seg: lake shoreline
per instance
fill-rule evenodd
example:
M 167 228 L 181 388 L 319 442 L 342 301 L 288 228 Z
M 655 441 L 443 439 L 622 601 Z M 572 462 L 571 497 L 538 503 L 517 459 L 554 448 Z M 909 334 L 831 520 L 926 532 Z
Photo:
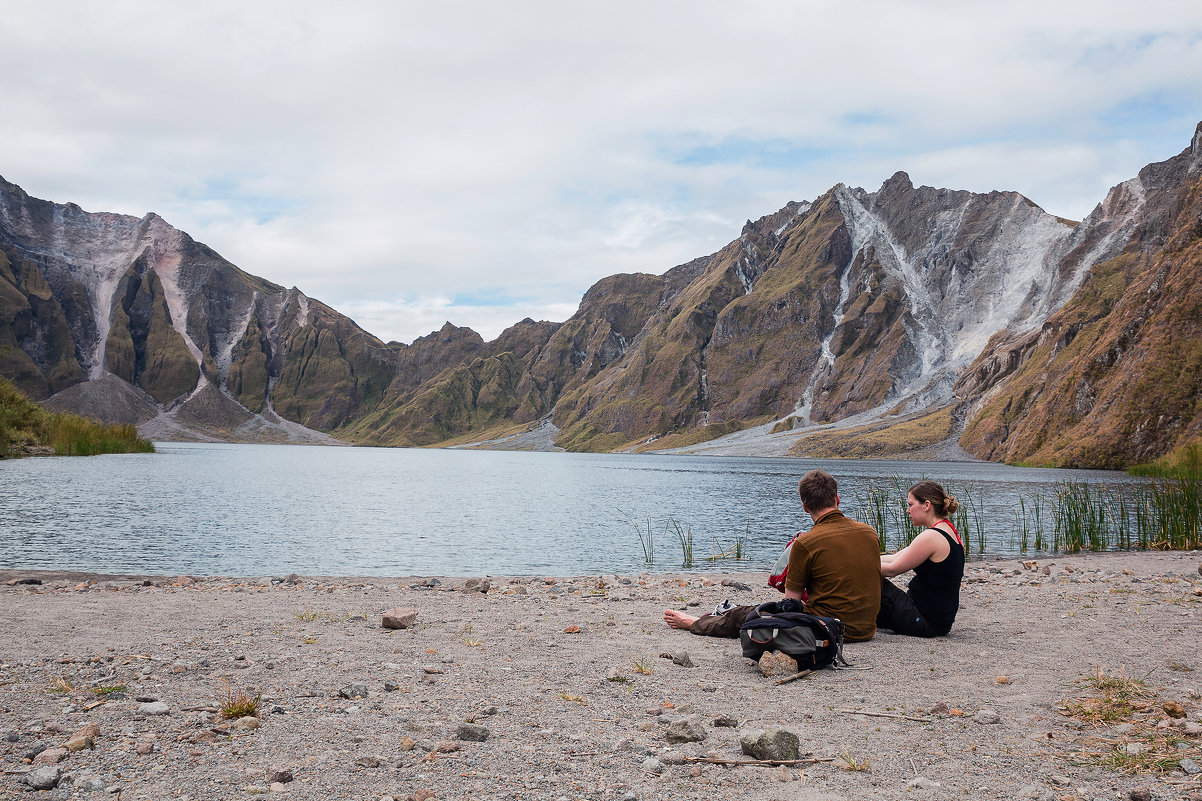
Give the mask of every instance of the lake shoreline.
M 1080 758 L 1103 740 L 1137 742 L 1145 724 L 1202 725 L 1202 579 L 1197 552 L 1118 552 L 969 563 L 957 622 L 948 637 L 924 640 L 886 634 L 846 647 L 848 659 L 863 671 L 829 671 L 778 687 L 740 655 L 738 643 L 670 630 L 661 620 L 665 607 L 700 613 L 729 598 L 738 604 L 774 599 L 760 572 L 492 578 L 488 593 L 464 592 L 464 577 L 189 577 L 0 569 L 5 632 L 0 651 L 0 730 L 18 735 L 0 743 L 0 790 L 17 790 L 26 755 L 40 746 L 57 747 L 89 722 L 99 725 L 94 749 L 75 751 L 53 766 L 80 788 L 89 782 L 122 790 L 125 801 L 181 790 L 192 797 L 250 798 L 271 791 L 269 768 L 287 768 L 295 778 L 274 788 L 289 798 L 407 798 L 428 790 L 436 799 L 543 799 L 758 798 L 808 801 L 899 797 L 918 787 L 929 798 L 1095 798 L 1145 785 L 1165 797 L 1184 797 L 1201 787 L 1183 772 L 1130 776 Z M 1097 725 L 1063 714 L 1098 672 L 1146 678 L 1150 703 L 1125 734 L 1117 721 Z M 742 760 L 740 736 L 775 726 L 793 731 L 817 763 L 779 767 L 723 766 L 721 761 Z M 232 730 L 211 712 L 223 683 L 266 696 L 259 729 Z M 417 610 L 412 628 L 381 629 L 381 614 L 400 606 Z M 675 719 L 690 719 L 704 740 L 674 744 L 666 735 Z M 1179 753 L 1202 762 L 1200 737 L 1175 728 L 1186 747 Z M 1176 724 L 1159 704 L 1180 703 L 1187 716 Z M 483 742 L 462 739 L 473 725 L 488 729 Z M 142 698 L 166 704 L 167 714 L 150 715 Z M 7 581 L 35 577 L 41 585 L 7 585 Z

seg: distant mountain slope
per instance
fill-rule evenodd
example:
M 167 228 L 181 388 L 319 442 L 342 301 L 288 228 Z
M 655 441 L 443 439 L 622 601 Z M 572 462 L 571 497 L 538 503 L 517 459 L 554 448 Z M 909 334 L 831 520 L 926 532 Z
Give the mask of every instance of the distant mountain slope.
M 1001 335 L 984 351 L 957 387 L 962 395 L 976 401 L 961 443 L 980 458 L 1041 464 L 1116 467 L 1151 460 L 1202 435 L 1202 132 L 1200 125 L 1190 147 L 1176 157 L 1144 168 L 1135 179 L 1117 187 L 1081 226 L 1121 231 L 1121 253 L 1093 267 L 1078 292 L 1036 332 Z M 1131 222 L 1114 228 L 1114 219 L 1125 219 Z
M 751 453 L 933 455 L 964 454 L 1007 461 L 1114 466 L 1154 457 L 1199 436 L 1199 378 L 1199 133 L 1185 152 L 1120 185 L 1080 224 L 1053 217 L 1019 194 L 916 187 L 899 172 L 874 192 L 838 185 L 811 202 L 793 203 L 744 227 L 739 237 L 717 252 L 656 275 L 620 274 L 597 281 L 565 323 L 520 321 L 492 342 L 452 323 L 410 345 L 382 342 L 321 302 L 247 274 L 151 213 L 140 219 L 36 200 L 0 178 L 0 372 L 52 406 L 136 422 L 151 436 L 240 440 L 329 441 L 328 435 L 364 444 L 423 445 L 478 440 L 548 442 L 573 450 L 689 448 Z

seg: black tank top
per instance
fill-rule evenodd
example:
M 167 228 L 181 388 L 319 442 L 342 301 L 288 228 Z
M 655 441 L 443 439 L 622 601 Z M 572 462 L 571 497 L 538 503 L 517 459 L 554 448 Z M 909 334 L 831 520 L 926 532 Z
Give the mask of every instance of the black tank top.
M 948 541 L 950 548 L 948 556 L 940 562 L 933 562 L 929 558 L 914 568 L 914 576 L 910 582 L 908 592 L 916 606 L 934 628 L 950 629 L 958 610 L 958 602 L 965 561 L 964 546 L 958 541 L 958 531 L 955 538 L 940 529 L 936 529 Z M 949 521 L 945 521 L 955 532 L 955 527 Z

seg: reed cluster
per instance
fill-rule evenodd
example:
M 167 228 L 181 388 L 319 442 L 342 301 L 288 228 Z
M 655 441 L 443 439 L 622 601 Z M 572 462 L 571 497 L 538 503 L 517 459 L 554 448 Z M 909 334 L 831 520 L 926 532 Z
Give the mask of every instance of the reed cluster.
M 991 532 L 994 548 L 1001 542 L 1022 553 L 1124 550 L 1189 550 L 1202 548 L 1202 478 L 1173 477 L 1118 484 L 1101 484 L 1082 481 L 1059 482 L 1044 492 L 1035 487 L 1028 493 L 1016 496 L 1009 542 L 996 529 Z M 882 551 L 903 549 L 918 533 L 905 512 L 906 486 L 898 476 L 869 480 L 853 500 L 852 515 L 876 529 Z M 991 546 L 986 526 L 988 486 L 974 482 L 944 483 L 944 487 L 961 504 L 952 521 L 960 532 L 967 554 L 984 555 Z
M 1016 515 L 1016 526 L 1021 533 L 1020 550 L 1027 551 L 1030 531 L 1035 531 L 1035 550 L 1068 552 L 1141 549 L 1172 550 L 1190 550 L 1202 547 L 1202 480 L 1165 478 L 1116 486 L 1102 486 L 1085 482 L 1063 482 L 1055 486 L 1049 498 L 1036 495 L 1030 507 L 1024 501 Z M 1052 527 L 1050 534 L 1044 535 L 1044 508 L 1050 508 Z
M 670 515 L 659 521 L 652 517 L 636 520 L 627 515 L 636 532 L 645 563 L 654 564 L 656 559 L 655 534 L 661 521 L 664 527 L 660 537 L 669 537 L 676 542 L 681 554 L 681 566 L 685 568 L 693 567 L 695 560 L 695 552 L 694 533 L 691 525 L 685 524 Z M 716 536 L 711 536 L 711 554 L 699 556 L 710 561 L 727 560 L 742 560 L 748 557 L 748 545 L 751 535 L 750 518 L 748 518 L 743 534 L 735 534 L 733 544 L 728 546 L 721 544 Z

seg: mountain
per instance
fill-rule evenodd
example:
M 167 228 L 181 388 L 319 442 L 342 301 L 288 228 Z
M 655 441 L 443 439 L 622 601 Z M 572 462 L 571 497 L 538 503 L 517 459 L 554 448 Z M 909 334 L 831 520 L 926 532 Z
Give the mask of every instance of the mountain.
M 811 202 L 794 203 L 744 226 L 739 237 L 717 252 L 657 274 L 606 276 L 586 292 L 576 313 L 563 323 L 520 321 L 491 342 L 451 324 L 408 345 L 382 342 L 324 304 L 245 273 L 153 214 L 139 219 L 36 200 L 0 178 L 0 372 L 49 406 L 138 424 L 145 436 L 240 440 L 333 441 L 391 445 L 471 444 L 597 450 L 687 448 L 698 452 L 981 458 L 1023 463 L 1116 466 L 1152 458 L 1200 437 L 1199 237 L 1201 125 L 1189 148 L 1120 185 L 1080 224 L 1052 216 L 1021 195 L 917 187 L 900 171 L 874 192 L 838 185 Z
M 960 380 L 956 391 L 971 402 L 970 420 L 961 442 L 975 455 L 992 460 L 1116 468 L 1156 458 L 1175 448 L 1202 438 L 1202 236 L 1202 124 L 1187 149 L 1174 158 L 1145 167 L 1138 176 L 1116 187 L 1083 223 L 1079 245 L 1063 259 L 1070 269 L 1085 269 L 1074 257 L 1084 249 L 1094 248 L 1114 256 L 1093 265 L 1079 290 L 1037 330 L 1000 332 Z

